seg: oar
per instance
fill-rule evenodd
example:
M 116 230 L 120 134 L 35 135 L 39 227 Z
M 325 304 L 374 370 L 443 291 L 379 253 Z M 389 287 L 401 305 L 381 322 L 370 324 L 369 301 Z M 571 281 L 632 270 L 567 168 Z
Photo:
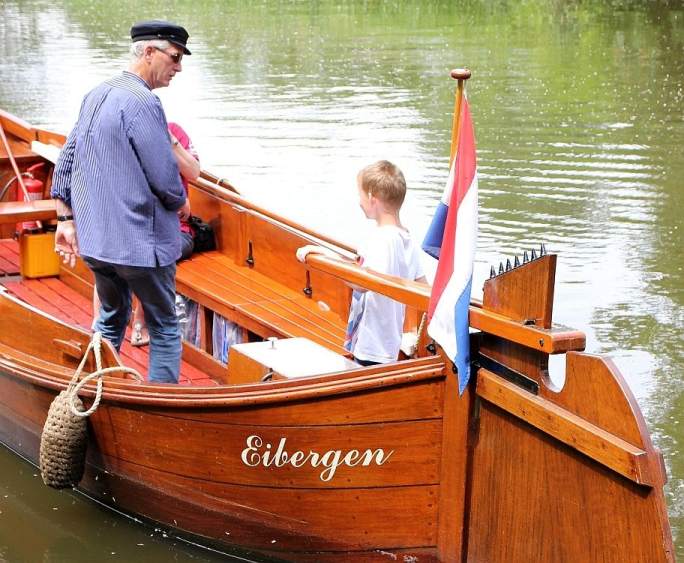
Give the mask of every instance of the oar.
M 30 202 L 31 200 L 26 187 L 23 181 L 22 176 L 19 170 L 12 152 L 1 121 L 0 119 L 0 136 L 2 140 L 9 159 L 17 179 L 17 181 L 21 188 L 24 195 L 25 201 Z M 43 228 L 41 222 L 35 221 L 39 228 Z
M 1 119 L 0 121 L 0 136 L 2 139 L 4 146 L 13 169 L 17 178 L 17 180 L 24 194 L 26 200 L 30 201 L 29 195 L 24 183 L 22 177 L 15 160 L 5 133 Z

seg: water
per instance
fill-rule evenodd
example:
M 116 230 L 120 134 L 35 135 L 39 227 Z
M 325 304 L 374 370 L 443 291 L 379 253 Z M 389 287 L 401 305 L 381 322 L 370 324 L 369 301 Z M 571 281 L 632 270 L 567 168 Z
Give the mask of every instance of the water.
M 476 269 L 477 292 L 491 265 L 544 241 L 558 256 L 555 320 L 587 332 L 587 351 L 610 354 L 623 372 L 639 402 L 669 470 L 668 503 L 678 556 L 684 556 L 684 463 L 682 455 L 684 287 L 682 211 L 684 207 L 684 12 L 681 1 L 597 0 L 443 1 L 195 1 L 191 4 L 163 2 L 5 1 L 0 6 L 0 106 L 42 127 L 69 131 L 85 91 L 125 66 L 128 31 L 133 20 L 156 17 L 172 19 L 188 27 L 193 55 L 184 59 L 184 69 L 160 95 L 170 117 L 189 130 L 206 168 L 224 176 L 254 201 L 353 244 L 365 227 L 356 199 L 355 174 L 363 165 L 383 157 L 396 162 L 404 171 L 411 189 L 401 215 L 418 240 L 422 237 L 446 179 L 454 85 L 447 71 L 464 65 L 474 70 L 468 89 L 478 145 L 480 181 L 480 231 Z M 36 529 L 53 528 L 59 520 L 50 507 L 49 493 L 32 492 L 32 483 L 18 478 L 6 481 L 14 495 L 31 495 Z M 82 511 L 92 511 L 79 536 L 112 520 L 126 533 L 115 545 L 129 545 L 133 558 L 140 528 L 71 497 Z M 3 475 L 19 475 L 23 467 L 2 452 Z M 161 539 L 154 549 L 180 558 L 179 546 Z M 0 538 L 0 542 L 12 547 L 15 537 Z

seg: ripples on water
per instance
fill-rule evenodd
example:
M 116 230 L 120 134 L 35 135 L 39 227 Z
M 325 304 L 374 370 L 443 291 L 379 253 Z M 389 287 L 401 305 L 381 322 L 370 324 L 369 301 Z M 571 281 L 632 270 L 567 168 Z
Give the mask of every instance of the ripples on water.
M 542 242 L 559 255 L 555 319 L 586 331 L 589 351 L 612 353 L 638 398 L 668 463 L 671 520 L 676 534 L 684 527 L 681 446 L 684 290 L 682 214 L 684 207 L 683 108 L 684 100 L 684 15 L 678 3 L 626 2 L 398 2 L 370 4 L 365 2 L 194 2 L 192 8 L 154 2 L 145 8 L 129 3 L 102 4 L 70 0 L 61 5 L 7 1 L 0 8 L 1 106 L 41 126 L 67 131 L 74 121 L 83 93 L 122 66 L 129 23 L 155 13 L 187 24 L 193 51 L 170 89 L 159 92 L 169 116 L 190 131 L 206 167 L 226 177 L 254 200 L 353 244 L 366 228 L 355 198 L 355 172 L 368 162 L 385 157 L 400 164 L 411 188 L 402 215 L 417 239 L 421 239 L 446 179 L 453 85 L 447 75 L 451 66 L 470 66 L 474 72 L 468 88 L 476 132 L 480 181 L 480 230 L 475 277 L 477 293 L 491 266 Z

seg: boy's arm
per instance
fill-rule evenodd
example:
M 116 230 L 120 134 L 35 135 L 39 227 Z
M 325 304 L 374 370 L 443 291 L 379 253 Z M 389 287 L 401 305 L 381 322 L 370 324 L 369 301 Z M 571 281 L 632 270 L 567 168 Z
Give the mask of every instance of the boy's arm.
M 315 245 L 307 245 L 299 248 L 296 252 L 296 257 L 300 262 L 305 263 L 307 254 L 319 254 L 336 259 L 340 259 L 341 256 L 327 248 Z M 348 286 L 357 291 L 362 293 L 368 291 L 364 288 L 353 284 L 347 283 Z M 360 265 L 361 261 L 360 256 L 356 263 Z
M 316 245 L 306 245 L 296 250 L 296 256 L 297 260 L 303 263 L 307 262 L 306 261 L 306 256 L 309 254 L 320 254 L 331 258 L 338 259 L 342 258 L 338 254 L 324 247 Z

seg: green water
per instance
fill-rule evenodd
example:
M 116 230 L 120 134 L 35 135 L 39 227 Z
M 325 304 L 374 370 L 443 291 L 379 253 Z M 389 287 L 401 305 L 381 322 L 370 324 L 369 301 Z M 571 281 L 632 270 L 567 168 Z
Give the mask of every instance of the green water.
M 684 467 L 682 455 L 684 400 L 684 271 L 682 214 L 684 210 L 684 8 L 675 1 L 370 1 L 243 1 L 54 2 L 5 0 L 0 6 L 0 106 L 40 126 L 69 131 L 85 91 L 125 66 L 130 23 L 141 18 L 169 18 L 188 27 L 193 55 L 184 59 L 184 69 L 161 94 L 169 119 L 180 122 L 191 134 L 205 167 L 226 177 L 252 199 L 353 244 L 365 227 L 355 197 L 354 177 L 359 167 L 383 157 L 394 161 L 405 171 L 410 190 L 402 217 L 420 240 L 446 180 L 453 92 L 448 70 L 465 65 L 474 71 L 468 89 L 478 145 L 480 189 L 480 229 L 475 284 L 479 288 L 491 265 L 542 242 L 559 254 L 555 320 L 587 332 L 587 351 L 610 354 L 623 372 L 642 409 L 669 471 L 667 498 L 678 555 L 684 555 Z M 9 458 L 2 477 L 12 494 L 30 496 L 35 529 L 59 529 L 61 515 L 51 509 L 50 493 L 33 493 L 34 481 L 11 477 L 27 469 Z M 87 538 L 115 517 L 74 498 L 88 518 L 74 518 L 78 537 Z M 134 559 L 140 526 L 117 518 L 115 527 L 131 535 L 116 544 Z M 163 538 L 145 558 L 191 556 Z M 82 553 L 102 548 L 101 557 L 114 550 L 92 541 Z M 10 551 L 16 536 L 0 537 Z

